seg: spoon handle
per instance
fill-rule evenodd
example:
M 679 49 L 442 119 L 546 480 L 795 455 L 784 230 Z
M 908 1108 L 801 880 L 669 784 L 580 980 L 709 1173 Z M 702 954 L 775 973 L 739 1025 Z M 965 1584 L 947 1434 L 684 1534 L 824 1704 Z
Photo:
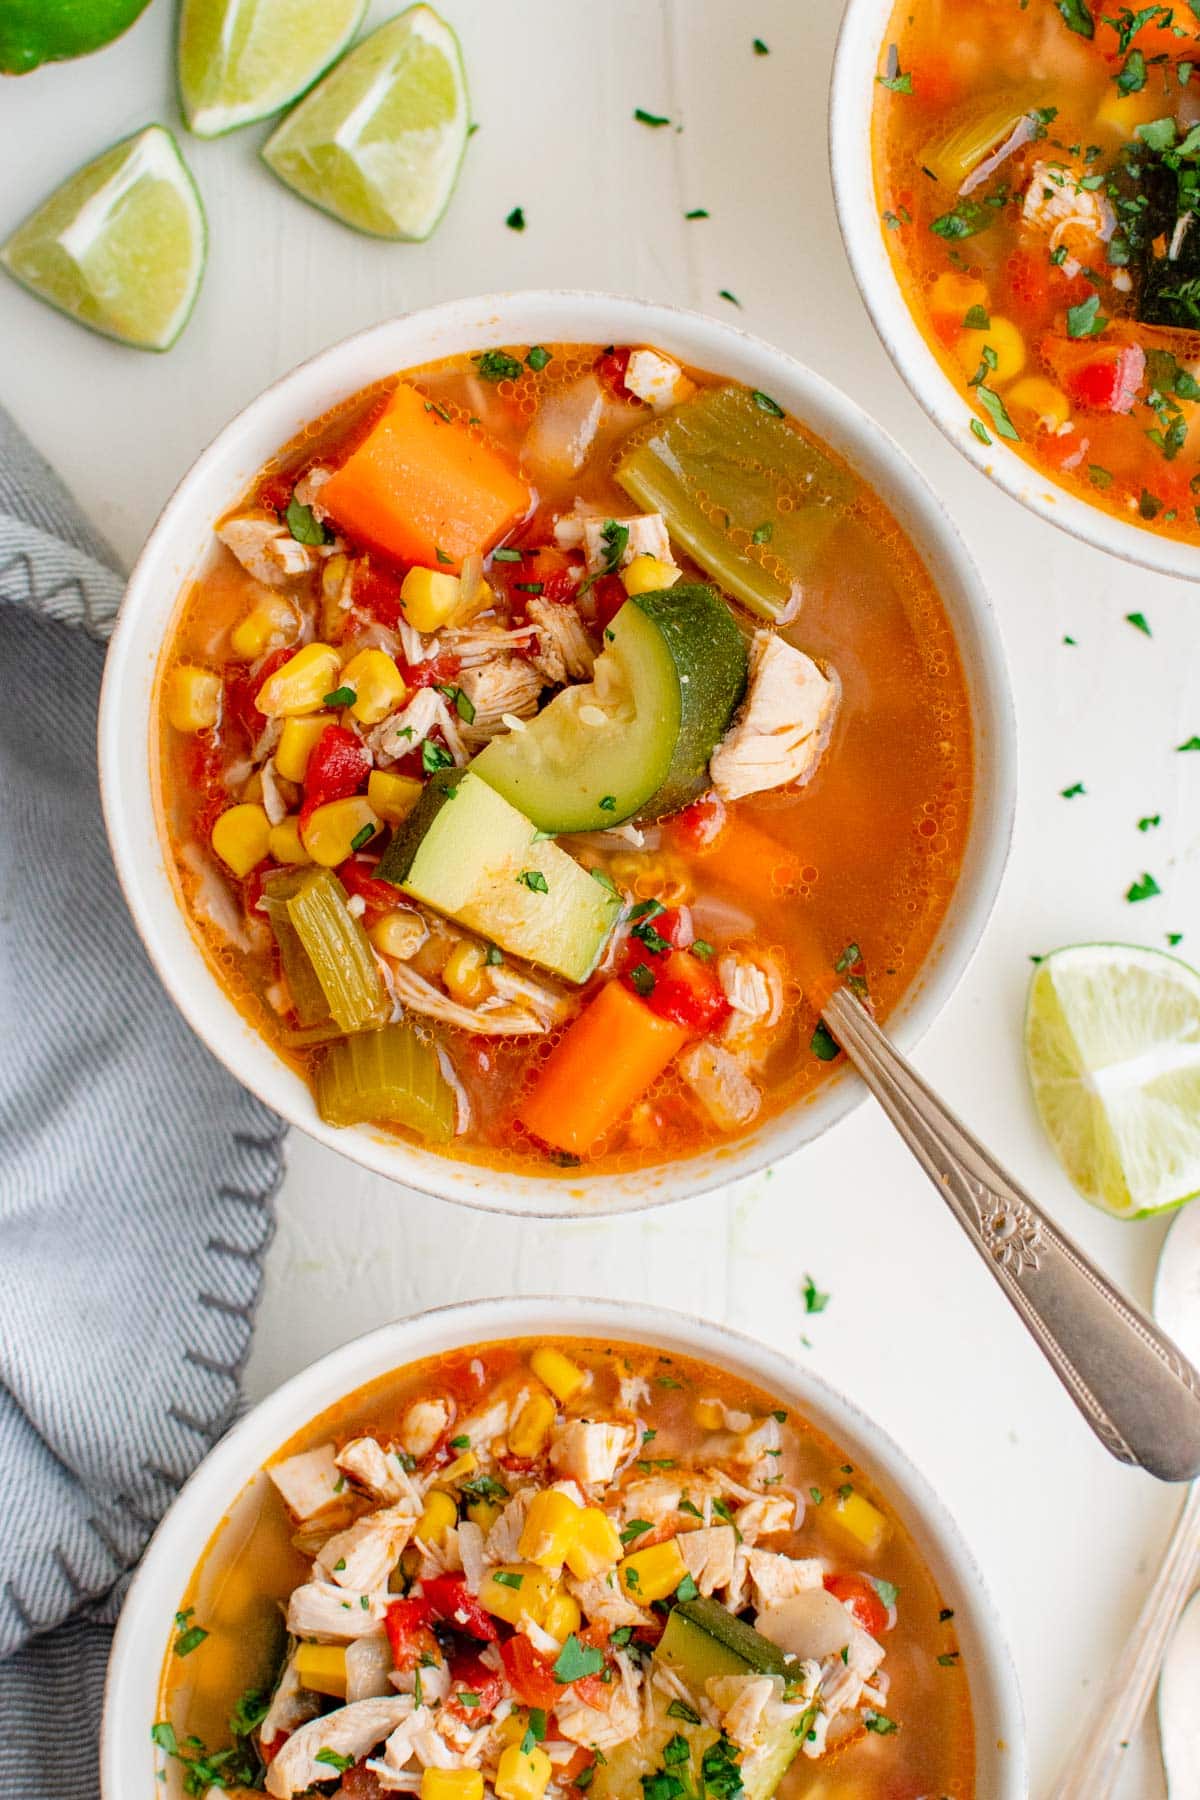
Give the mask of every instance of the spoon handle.
M 1107 1678 L 1069 1766 L 1053 1790 L 1050 1800 L 1109 1800 L 1123 1772 L 1125 1754 L 1143 1716 L 1159 1673 L 1168 1640 L 1191 1591 L 1200 1568 L 1200 1485 L 1196 1483 L 1189 1492 L 1157 1576 L 1122 1653 Z
M 837 989 L 822 1009 L 829 1027 L 966 1232 L 1095 1434 L 1114 1456 L 1168 1481 L 1189 1481 L 1200 1473 L 1200 1376 L 1148 1316 L 1119 1293 L 1088 1258 L 1037 1206 L 910 1067 L 859 1000 L 845 988 Z

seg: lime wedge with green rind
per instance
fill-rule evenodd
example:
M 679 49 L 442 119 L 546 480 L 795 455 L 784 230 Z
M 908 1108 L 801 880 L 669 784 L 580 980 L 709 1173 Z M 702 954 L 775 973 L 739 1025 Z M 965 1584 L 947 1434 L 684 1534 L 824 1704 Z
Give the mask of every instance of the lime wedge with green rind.
M 283 120 L 261 152 L 275 174 L 302 197 L 360 231 L 388 239 L 418 241 L 429 236 L 444 211 L 455 186 L 468 135 L 468 95 L 460 48 L 453 30 L 428 6 L 419 3 L 385 24 L 356 46 Z
M 278 112 L 306 90 L 340 56 L 360 26 L 367 0 L 181 0 L 177 33 L 177 60 L 182 107 L 189 129 L 199 137 L 214 137 Z
M 1136 1217 L 1176 1206 L 1200 1193 L 1200 974 L 1167 953 L 1125 945 L 1093 944 L 1065 948 L 1043 959 L 1031 982 L 1025 1026 L 1025 1055 L 1038 1111 L 1060 1161 L 1077 1190 L 1088 1200 L 1118 1217 Z
M 47 62 L 69 60 L 92 53 L 118 38 L 142 14 L 149 0 L 0 0 L 0 74 L 24 74 Z
M 29 290 L 92 329 L 131 346 L 162 351 L 170 347 L 188 320 L 202 279 L 206 249 L 205 215 L 195 185 L 170 132 L 157 124 L 115 145 L 71 177 L 0 246 L 0 263 Z

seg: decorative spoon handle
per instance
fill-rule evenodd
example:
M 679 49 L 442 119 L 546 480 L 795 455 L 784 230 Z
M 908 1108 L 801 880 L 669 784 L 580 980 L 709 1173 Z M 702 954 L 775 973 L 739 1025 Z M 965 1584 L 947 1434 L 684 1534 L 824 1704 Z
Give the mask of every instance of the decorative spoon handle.
M 1123 1297 L 1069 1238 L 1064 1235 L 916 1074 L 856 997 L 840 987 L 822 1009 L 830 1029 L 937 1188 L 1034 1337 L 1092 1430 L 1114 1456 L 1167 1481 L 1189 1481 L 1200 1473 L 1200 1375 L 1145 1313 Z
M 1157 1577 L 1119 1659 L 1108 1676 L 1067 1769 L 1052 1792 L 1050 1800 L 1111 1800 L 1123 1771 L 1125 1754 L 1142 1718 L 1159 1674 L 1169 1637 L 1200 1573 L 1200 1483 L 1191 1486 Z

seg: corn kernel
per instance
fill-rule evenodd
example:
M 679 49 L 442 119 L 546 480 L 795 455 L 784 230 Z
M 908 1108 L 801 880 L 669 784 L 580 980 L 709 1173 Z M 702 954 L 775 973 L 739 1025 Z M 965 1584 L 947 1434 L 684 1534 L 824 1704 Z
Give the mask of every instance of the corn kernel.
M 302 832 L 303 844 L 313 861 L 325 867 L 335 867 L 368 842 L 369 838 L 357 841 L 369 825 L 373 837 L 382 827 L 365 796 L 352 796 L 321 805 L 311 813 Z
M 569 1549 L 575 1540 L 584 1509 L 566 1494 L 552 1489 L 545 1489 L 536 1493 L 529 1507 L 518 1545 L 519 1554 L 525 1559 L 546 1568 L 560 1569 Z
M 472 1498 L 467 1501 L 466 1512 L 467 1518 L 486 1534 L 494 1524 L 503 1509 L 496 1501 L 480 1498 Z
M 428 1766 L 421 1774 L 420 1800 L 483 1800 L 484 1785 L 482 1772 L 474 1769 L 442 1769 Z
M 417 778 L 373 769 L 368 778 L 367 797 L 374 810 L 385 823 L 393 825 L 401 823 L 412 811 L 421 795 L 423 785 Z M 276 763 L 278 768 L 279 761 L 277 752 Z
M 343 590 L 350 565 L 348 556 L 338 553 L 325 560 L 321 574 L 321 632 L 324 639 L 332 643 L 342 641 L 350 608 L 342 605 Z
M 269 854 L 270 824 L 263 806 L 255 803 L 242 803 L 228 809 L 220 815 L 213 827 L 211 841 L 214 852 L 237 877 L 244 877 Z
M 702 1429 L 713 1431 L 722 1429 L 724 1424 L 723 1410 L 717 1401 L 707 1398 L 701 1398 L 696 1403 L 694 1410 L 695 1421 Z
M 354 717 L 364 724 L 378 724 L 401 703 L 407 691 L 403 678 L 394 660 L 383 649 L 367 648 L 352 656 L 341 671 L 340 684 L 354 690 L 356 698 L 349 708 Z
M 461 1004 L 472 1005 L 485 996 L 488 986 L 485 974 L 485 952 L 483 946 L 475 942 L 464 940 L 455 945 L 442 969 L 442 979 L 451 996 Z
M 508 1433 L 508 1446 L 513 1455 L 524 1458 L 534 1458 L 542 1450 L 554 1421 L 556 1409 L 550 1397 L 544 1393 L 534 1393 L 525 1401 Z
M 634 596 L 672 587 L 681 577 L 682 571 L 675 565 L 655 557 L 647 552 L 634 556 L 621 573 L 621 580 L 627 595 Z
M 577 1530 L 575 1541 L 567 1551 L 566 1562 L 572 1573 L 581 1580 L 608 1572 L 621 1558 L 620 1537 L 614 1524 L 600 1508 L 588 1507 L 584 1511 Z
M 540 1346 L 530 1356 L 530 1366 L 533 1372 L 561 1403 L 566 1404 L 581 1390 L 586 1380 L 585 1371 L 558 1350 L 547 1346 Z
M 268 597 L 261 601 L 234 626 L 230 633 L 230 646 L 236 656 L 247 661 L 255 660 L 271 649 L 280 647 L 296 629 L 297 615 L 294 606 L 282 596 Z
M 688 1572 L 676 1539 L 672 1538 L 626 1557 L 618 1566 L 618 1575 L 627 1597 L 638 1603 L 646 1605 L 666 1598 L 674 1593 Z
M 580 1606 L 570 1594 L 560 1591 L 550 1596 L 544 1608 L 540 1622 L 543 1629 L 561 1643 L 580 1628 L 582 1618 Z
M 986 370 L 987 385 L 1003 384 L 1019 374 L 1026 361 L 1025 345 L 1019 329 L 1011 320 L 995 314 L 986 329 L 964 329 L 954 344 L 953 352 L 967 376 L 973 376 L 984 362 L 983 353 L 985 346 L 995 352 L 996 366 Z
M 968 311 L 974 306 L 988 307 L 989 301 L 988 289 L 982 280 L 951 269 L 940 274 L 930 286 L 927 305 L 934 316 L 953 318 L 960 323 Z
M 261 685 L 255 701 L 256 709 L 268 717 L 287 717 L 313 713 L 322 707 L 326 694 L 336 688 L 340 679 L 340 660 L 337 650 L 328 644 L 313 642 L 303 647 Z
M 518 1625 L 523 1615 L 528 1615 L 539 1624 L 550 1597 L 556 1590 L 556 1584 L 547 1572 L 533 1564 L 518 1563 L 505 1565 L 489 1572 L 482 1583 L 479 1592 L 480 1603 L 489 1612 L 514 1626 Z
M 427 1494 L 424 1510 L 418 1522 L 415 1535 L 428 1545 L 438 1545 L 445 1536 L 447 1531 L 457 1523 L 457 1507 L 453 1498 L 441 1489 L 433 1489 Z
M 189 664 L 179 664 L 172 669 L 168 677 L 166 689 L 166 710 L 169 723 L 179 732 L 195 732 L 211 728 L 216 725 L 220 715 L 222 684 L 220 676 L 209 670 Z
M 478 1467 L 478 1458 L 472 1450 L 466 1450 L 439 1472 L 438 1480 L 445 1482 L 452 1482 L 474 1472 Z
M 885 1516 L 870 1502 L 856 1492 L 852 1491 L 837 1500 L 831 1515 L 832 1520 L 868 1554 L 875 1553 L 881 1548 L 889 1529 Z
M 1023 377 L 1011 387 L 1005 397 L 1007 406 L 1028 410 L 1046 429 L 1055 430 L 1069 419 L 1071 411 L 1070 403 L 1063 391 L 1045 377 L 1035 375 Z
M 309 863 L 311 859 L 301 840 L 298 815 L 292 815 L 270 828 L 269 843 L 269 854 L 274 861 L 288 865 L 300 865 Z
M 432 632 L 445 625 L 458 606 L 460 595 L 459 576 L 415 566 L 409 570 L 401 586 L 401 601 L 406 618 L 417 629 L 423 632 Z
M 303 783 L 310 754 L 330 721 L 322 716 L 288 717 L 284 722 L 274 755 L 275 766 L 278 773 L 286 779 L 298 783 Z
M 518 1745 L 510 1746 L 501 1753 L 493 1786 L 498 1800 L 540 1800 L 550 1781 L 552 1770 L 550 1758 L 536 1743 L 526 1752 Z
M 503 1745 L 520 1744 L 528 1728 L 528 1713 L 522 1710 L 515 1710 L 493 1727 L 497 1740 Z
M 383 955 L 403 960 L 410 958 L 424 941 L 428 934 L 420 914 L 402 907 L 384 915 L 368 928 L 368 936 L 375 949 Z
M 1106 83 L 1107 92 L 1095 115 L 1095 123 L 1116 133 L 1124 140 L 1133 139 L 1137 126 L 1153 121 L 1161 115 L 1164 109 L 1160 90 L 1150 82 L 1140 91 L 1128 94 L 1121 94 Z
M 295 1669 L 302 1686 L 306 1689 L 344 1699 L 347 1691 L 346 1651 L 344 1646 L 304 1642 L 298 1646 L 295 1658 Z

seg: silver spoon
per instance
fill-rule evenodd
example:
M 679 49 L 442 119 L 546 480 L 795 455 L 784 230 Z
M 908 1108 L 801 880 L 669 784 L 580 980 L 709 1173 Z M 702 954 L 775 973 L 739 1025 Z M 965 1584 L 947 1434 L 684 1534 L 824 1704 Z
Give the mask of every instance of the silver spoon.
M 1160 1718 L 1172 1800 L 1200 1800 L 1200 1612 L 1194 1607 L 1189 1636 L 1176 1635 L 1176 1647 L 1170 1653 L 1170 1675 L 1163 1654 L 1200 1570 L 1200 1482 L 1189 1490 L 1158 1573 L 1125 1646 L 1105 1681 L 1070 1764 L 1053 1792 L 1053 1800 L 1105 1800 L 1114 1793 L 1124 1768 L 1125 1754 L 1143 1717 L 1161 1667 Z M 1194 1208 L 1182 1213 L 1173 1224 L 1160 1256 L 1154 1296 L 1155 1318 L 1191 1356 L 1200 1356 L 1200 1211 Z
M 917 1075 L 856 996 L 844 985 L 834 991 L 821 1010 L 827 1025 L 957 1218 L 1097 1437 L 1114 1456 L 1167 1481 L 1187 1481 L 1200 1474 L 1200 1375 L 1146 1314 L 1120 1294 L 1083 1252 L 1049 1219 Z

